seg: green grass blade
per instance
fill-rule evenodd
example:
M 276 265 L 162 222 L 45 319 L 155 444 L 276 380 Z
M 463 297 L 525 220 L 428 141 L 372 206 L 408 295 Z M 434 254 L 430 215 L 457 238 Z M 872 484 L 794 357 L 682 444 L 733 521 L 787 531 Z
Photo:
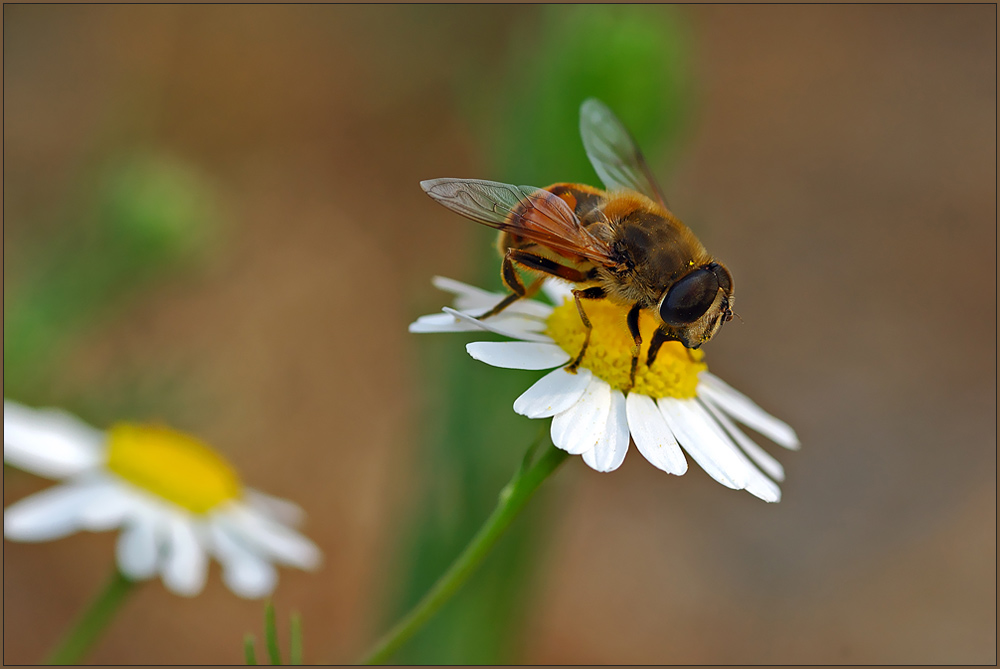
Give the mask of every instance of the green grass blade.
M 265 609 L 265 637 L 269 660 L 272 665 L 282 665 L 276 625 L 276 618 L 273 603 L 268 602 Z
M 255 651 L 255 638 L 251 633 L 244 636 L 244 647 L 245 663 L 248 665 L 255 666 L 258 664 Z
M 299 665 L 303 664 L 303 636 L 301 616 L 297 612 L 291 615 L 290 661 L 291 665 Z

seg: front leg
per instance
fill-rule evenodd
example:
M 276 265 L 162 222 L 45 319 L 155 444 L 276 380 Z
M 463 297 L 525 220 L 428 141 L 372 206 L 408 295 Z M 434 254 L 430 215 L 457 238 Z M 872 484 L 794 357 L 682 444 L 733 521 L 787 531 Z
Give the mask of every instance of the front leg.
M 670 336 L 661 329 L 658 328 L 653 334 L 648 351 L 646 365 L 651 368 L 663 343 L 673 340 Z
M 634 342 L 628 387 L 623 390 L 626 392 L 630 391 L 634 386 L 642 339 L 639 327 L 639 316 L 641 308 L 639 304 L 635 304 L 628 313 L 626 319 L 630 334 L 632 335 Z
M 572 291 L 581 320 L 586 330 L 584 343 L 579 354 L 565 369 L 571 373 L 575 373 L 581 363 L 589 344 L 592 330 L 592 325 L 583 308 L 581 298 L 586 299 L 602 299 L 606 297 L 606 293 L 602 287 L 592 287 L 585 289 L 576 289 Z
M 670 341 L 681 341 L 675 337 L 672 336 L 660 329 L 655 330 L 652 338 L 647 356 L 646 366 L 651 367 L 657 356 L 657 354 L 663 343 Z M 695 349 L 684 347 L 690 362 L 695 363 L 700 362 L 694 358 L 692 351 Z

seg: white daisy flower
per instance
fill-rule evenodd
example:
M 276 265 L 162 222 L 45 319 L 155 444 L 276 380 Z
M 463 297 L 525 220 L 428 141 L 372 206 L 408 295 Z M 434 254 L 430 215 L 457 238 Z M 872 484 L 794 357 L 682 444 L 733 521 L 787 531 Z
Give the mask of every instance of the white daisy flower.
M 689 351 L 677 342 L 665 342 L 651 368 L 641 354 L 634 387 L 626 393 L 634 344 L 625 324 L 625 310 L 606 300 L 586 302 L 586 312 L 593 325 L 590 343 L 577 372 L 567 372 L 564 366 L 580 352 L 585 332 L 567 283 L 547 279 L 542 288 L 557 306 L 522 298 L 500 313 L 483 321 L 476 320 L 506 296 L 436 276 L 433 285 L 455 295 L 454 308 L 444 308 L 444 313 L 422 316 L 409 326 L 411 332 L 448 332 L 485 330 L 509 337 L 515 341 L 472 342 L 465 347 L 473 358 L 497 367 L 530 370 L 553 369 L 515 400 L 513 410 L 532 419 L 552 417 L 551 438 L 556 447 L 580 455 L 591 468 L 605 473 L 620 467 L 631 442 L 648 461 L 665 472 L 681 476 L 688 470 L 684 450 L 714 479 L 728 488 L 744 490 L 768 502 L 780 501 L 781 491 L 775 482 L 784 480 L 782 465 L 736 426 L 734 419 L 789 449 L 799 449 L 799 440 L 792 429 L 707 370 L 701 351 Z M 655 327 L 650 318 L 639 320 L 645 350 Z
M 304 515 L 296 504 L 244 487 L 229 464 L 199 440 L 166 427 L 121 423 L 103 432 L 58 409 L 32 409 L 4 399 L 4 462 L 38 475 L 63 480 L 61 484 L 25 498 L 4 510 L 4 535 L 8 540 L 32 542 L 61 538 L 79 530 L 99 531 L 123 528 L 116 547 L 117 567 L 131 580 L 145 580 L 159 574 L 168 589 L 181 596 L 194 596 L 204 588 L 209 556 L 220 561 L 224 583 L 240 597 L 257 598 L 271 594 L 277 582 L 276 563 L 313 570 L 321 560 L 319 548 L 293 528 Z

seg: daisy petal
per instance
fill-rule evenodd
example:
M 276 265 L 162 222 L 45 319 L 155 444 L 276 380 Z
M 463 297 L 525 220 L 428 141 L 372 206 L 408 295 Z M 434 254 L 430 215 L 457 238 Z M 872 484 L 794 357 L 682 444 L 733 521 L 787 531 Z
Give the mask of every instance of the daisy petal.
M 710 401 L 704 398 L 700 400 L 704 406 L 752 460 L 771 477 L 778 481 L 784 480 L 785 474 L 781 464 L 745 434 L 719 409 Z
M 657 403 L 672 431 L 684 449 L 712 478 L 729 488 L 742 489 L 746 487 L 748 475 L 747 469 L 736 456 L 735 447 L 729 447 L 720 439 L 711 426 L 707 424 L 696 415 L 691 407 L 693 400 L 680 400 L 675 398 L 665 397 L 659 399 Z
M 63 537 L 81 529 L 81 510 L 100 493 L 100 486 L 93 483 L 72 483 L 56 486 L 30 496 L 13 504 L 4 510 L 4 536 L 9 540 L 30 542 L 51 540 Z
M 551 299 L 554 304 L 558 305 L 562 305 L 565 301 L 574 299 L 572 292 L 572 285 L 564 281 L 556 279 L 547 279 L 543 284 L 542 289 L 545 294 Z
M 626 398 L 626 406 L 628 422 L 631 435 L 639 451 L 651 464 L 670 474 L 683 475 L 687 470 L 688 464 L 663 415 L 651 397 L 631 392 Z
M 255 489 L 246 488 L 245 493 L 245 498 L 250 508 L 255 510 L 290 526 L 299 526 L 305 518 L 305 511 L 297 504 L 291 501 L 271 495 Z
M 607 427 L 611 406 L 611 388 L 607 383 L 593 375 L 587 387 L 576 403 L 568 409 L 554 416 L 550 429 L 551 438 L 555 446 L 572 454 L 582 454 L 595 448 L 601 440 Z
M 781 498 L 781 491 L 778 485 L 759 472 L 758 472 L 750 478 L 745 490 L 766 502 L 773 503 L 779 502 Z
M 551 372 L 537 381 L 515 401 L 513 407 L 515 412 L 533 419 L 549 417 L 566 410 L 578 401 L 589 384 L 592 374 L 588 369 L 581 368 L 575 373 L 569 373 L 562 367 Z
M 82 528 L 92 531 L 101 531 L 113 529 L 121 525 L 134 506 L 132 497 L 123 490 L 121 486 L 108 481 L 98 489 L 93 498 L 80 508 L 80 524 Z
M 602 436 L 596 447 L 583 453 L 583 461 L 594 469 L 601 472 L 608 472 L 616 470 L 622 463 L 626 455 L 629 444 L 629 429 L 626 411 L 626 402 L 624 394 L 620 390 L 612 389 L 610 396 L 610 408 L 607 424 Z
M 7 463 L 38 475 L 53 478 L 64 478 L 81 472 L 98 465 L 101 460 L 105 434 L 67 413 L 56 409 L 32 409 L 4 399 L 4 459 Z
M 484 330 L 519 340 L 537 342 L 552 343 L 552 339 L 546 335 L 536 332 L 517 327 L 518 319 L 506 319 L 502 321 L 503 328 L 495 324 L 492 319 L 484 321 L 445 306 L 442 310 L 458 319 L 477 326 Z
M 434 276 L 431 280 L 432 285 L 440 290 L 454 294 L 457 297 L 469 300 L 477 300 L 481 303 L 476 306 L 487 306 L 495 303 L 498 298 L 503 299 L 498 294 L 451 278 L 439 276 Z
M 207 556 L 200 543 L 190 520 L 178 515 L 169 518 L 167 532 L 167 554 L 160 568 L 165 586 L 176 594 L 189 597 L 196 595 L 203 589 L 207 575 Z
M 143 516 L 135 519 L 124 527 L 116 545 L 116 561 L 123 574 L 134 580 L 144 580 L 153 576 L 157 569 L 158 547 L 158 539 L 156 519 Z
M 570 361 L 570 356 L 556 344 L 546 343 L 514 341 L 515 342 L 474 342 L 467 344 L 466 348 L 468 353 L 475 359 L 496 367 L 529 370 L 542 370 L 560 366 Z
M 450 314 L 442 313 L 437 313 L 421 316 L 408 326 L 408 331 L 412 333 L 435 333 L 480 331 L 481 328 L 475 325 L 456 318 Z
M 498 318 L 508 315 L 516 315 L 524 318 L 544 322 L 551 315 L 553 308 L 546 304 L 527 298 L 516 301 L 494 318 Z
M 767 502 L 776 502 L 780 500 L 780 488 L 757 469 L 739 449 L 726 432 L 712 418 L 702 405 L 696 401 L 692 401 L 687 404 L 687 408 L 693 413 L 699 423 L 717 438 L 716 443 L 712 446 L 720 455 L 725 452 L 727 458 L 731 458 L 732 466 L 741 468 L 745 473 L 746 485 L 741 487 L 754 495 Z
M 212 525 L 211 535 L 216 555 L 223 567 L 223 579 L 227 586 L 238 596 L 250 599 L 256 599 L 266 596 L 272 592 L 277 582 L 277 572 L 273 565 L 251 551 L 238 539 L 232 535 L 232 530 L 219 525 Z
M 312 542 L 297 532 L 267 519 L 245 508 L 234 508 L 229 513 L 231 521 L 236 528 L 240 530 L 245 540 L 270 555 L 274 559 L 282 563 L 308 570 L 315 569 L 321 561 L 321 552 Z
M 408 330 L 412 333 L 432 333 L 483 331 L 478 321 L 474 323 L 459 319 L 448 313 L 439 313 L 422 316 L 408 326 Z M 533 319 L 515 314 L 509 314 L 505 313 L 490 319 L 490 322 L 511 331 L 534 333 L 543 331 L 546 327 L 545 321 Z
M 716 406 L 746 425 L 761 433 L 780 445 L 790 449 L 797 449 L 801 446 L 797 435 L 789 425 L 767 413 L 745 395 L 734 389 L 718 377 L 707 372 L 702 372 L 699 376 L 699 395 L 703 395 L 713 401 Z
M 432 284 L 437 288 L 456 295 L 454 307 L 462 311 L 476 311 L 484 313 L 506 298 L 507 294 L 488 291 L 462 282 L 444 277 L 437 276 L 432 278 Z M 505 309 L 504 313 L 518 313 L 544 319 L 551 315 L 551 307 L 529 299 L 523 299 L 515 302 Z

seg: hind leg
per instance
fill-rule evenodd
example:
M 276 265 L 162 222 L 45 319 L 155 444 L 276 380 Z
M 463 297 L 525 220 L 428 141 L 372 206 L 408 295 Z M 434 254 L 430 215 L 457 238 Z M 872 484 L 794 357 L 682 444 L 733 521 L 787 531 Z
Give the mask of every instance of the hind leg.
M 503 259 L 501 271 L 501 277 L 504 284 L 512 292 L 486 313 L 477 318 L 484 319 L 498 314 L 515 302 L 520 299 L 533 296 L 541 286 L 544 276 L 532 282 L 526 289 L 517 273 L 515 263 L 529 269 L 547 274 L 573 282 L 580 282 L 586 280 L 586 275 L 582 272 L 573 268 L 564 266 L 552 260 L 524 250 L 508 248 Z

